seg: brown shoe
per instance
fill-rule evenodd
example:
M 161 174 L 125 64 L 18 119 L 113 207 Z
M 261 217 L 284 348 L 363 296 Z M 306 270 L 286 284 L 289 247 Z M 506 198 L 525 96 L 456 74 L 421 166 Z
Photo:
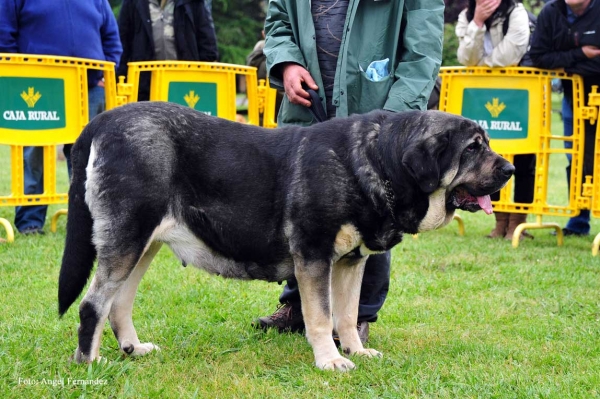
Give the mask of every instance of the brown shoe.
M 363 345 L 367 343 L 369 335 L 369 323 L 365 321 L 362 321 L 357 323 L 357 329 L 359 337 Z M 340 345 L 340 341 L 339 336 L 338 334 L 334 332 L 333 337 L 335 343 L 338 348 Z
M 302 332 L 305 328 L 302 313 L 300 307 L 287 303 L 283 304 L 280 304 L 277 309 L 272 315 L 261 317 L 254 321 L 252 324 L 255 328 L 265 330 L 269 328 L 276 328 L 280 332 Z

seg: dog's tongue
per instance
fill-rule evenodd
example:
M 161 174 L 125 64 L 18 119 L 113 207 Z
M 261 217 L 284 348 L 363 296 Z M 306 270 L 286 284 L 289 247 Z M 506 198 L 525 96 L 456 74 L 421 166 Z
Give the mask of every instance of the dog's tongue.
M 478 204 L 485 213 L 489 215 L 493 213 L 492 205 L 491 203 L 491 199 L 489 195 L 485 195 L 487 196 L 478 196 L 477 198 Z

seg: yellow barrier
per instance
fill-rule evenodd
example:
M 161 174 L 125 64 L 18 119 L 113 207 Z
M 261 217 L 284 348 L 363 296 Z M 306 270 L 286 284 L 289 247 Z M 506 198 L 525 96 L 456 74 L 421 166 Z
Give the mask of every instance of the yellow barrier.
M 517 154 L 536 154 L 534 198 L 532 203 L 516 203 L 512 201 L 513 180 L 501 191 L 499 200 L 493 202 L 495 211 L 518 213 L 530 213 L 536 215 L 536 222 L 520 224 L 515 231 L 512 242 L 513 248 L 518 246 L 521 232 L 525 229 L 553 228 L 557 233 L 557 244 L 562 245 L 563 238 L 560 226 L 555 223 L 542 223 L 542 215 L 565 216 L 574 216 L 582 209 L 589 209 L 591 200 L 587 193 L 581 194 L 582 187 L 584 120 L 595 118 L 595 107 L 584 107 L 583 84 L 581 77 L 555 71 L 520 67 L 498 68 L 470 67 L 443 67 L 440 72 L 442 80 L 439 110 L 461 115 L 478 122 L 490 135 L 492 148 L 511 162 Z M 551 135 L 551 81 L 555 77 L 573 82 L 574 116 L 573 137 L 555 136 Z M 549 161 L 551 154 L 569 154 L 573 157 L 568 205 L 563 206 L 548 204 L 547 197 Z M 573 149 L 564 149 L 564 141 L 572 141 Z
M 258 85 L 259 111 L 259 115 L 262 116 L 262 122 L 261 126 L 268 128 L 277 128 L 276 117 L 276 102 L 277 90 L 270 87 L 268 80 L 260 79 Z
M 141 72 L 151 72 L 150 101 L 167 101 L 186 105 L 201 112 L 234 121 L 236 117 L 236 76 L 240 75 L 245 77 L 248 102 L 248 123 L 259 125 L 256 67 L 208 62 L 170 61 L 153 61 L 151 62 L 134 62 L 128 63 L 128 70 L 127 83 L 122 78 L 117 87 L 119 95 L 128 96 L 128 102 L 136 102 Z
M 591 216 L 596 217 L 600 217 L 600 178 L 593 179 L 592 188 L 592 197 Z M 600 176 L 600 122 L 596 122 L 596 126 L 595 147 L 594 168 L 593 177 Z M 588 101 L 589 105 L 596 107 L 600 107 L 600 94 L 597 86 L 593 86 Z M 594 237 L 592 248 L 592 255 L 597 256 L 600 246 L 600 233 Z
M 11 149 L 11 194 L 0 197 L 0 206 L 11 206 L 67 203 L 68 197 L 67 193 L 58 193 L 56 185 L 56 148 L 58 144 L 73 143 L 88 121 L 87 70 L 103 70 L 105 83 L 106 109 L 117 106 L 116 85 L 114 63 L 88 59 L 21 54 L 0 54 L 0 135 L 0 145 L 9 145 Z M 42 194 L 24 195 L 23 146 L 44 146 L 44 190 Z M 6 231 L 9 243 L 15 239 L 11 224 L 5 219 L 0 219 L 0 223 Z M 50 230 L 55 231 L 55 222 Z

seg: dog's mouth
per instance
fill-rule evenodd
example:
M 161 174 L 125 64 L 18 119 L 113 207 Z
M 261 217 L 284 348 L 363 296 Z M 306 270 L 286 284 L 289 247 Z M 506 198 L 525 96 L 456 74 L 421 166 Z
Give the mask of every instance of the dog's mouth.
M 492 207 L 490 195 L 480 196 L 475 196 L 471 194 L 463 187 L 458 186 L 452 191 L 448 200 L 448 205 L 451 205 L 455 209 L 459 209 L 471 212 L 475 212 L 482 209 L 488 215 L 493 213 L 493 209 Z

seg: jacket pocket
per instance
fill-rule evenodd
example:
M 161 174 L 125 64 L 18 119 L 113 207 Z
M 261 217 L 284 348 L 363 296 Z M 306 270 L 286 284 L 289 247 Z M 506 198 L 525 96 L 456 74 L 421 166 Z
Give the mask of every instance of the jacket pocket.
M 350 110 L 351 113 L 365 113 L 377 109 L 382 109 L 388 97 L 389 92 L 393 83 L 393 72 L 379 81 L 373 81 L 368 78 L 364 71 L 359 71 L 359 87 L 357 91 L 359 97 L 356 100 L 356 110 Z

